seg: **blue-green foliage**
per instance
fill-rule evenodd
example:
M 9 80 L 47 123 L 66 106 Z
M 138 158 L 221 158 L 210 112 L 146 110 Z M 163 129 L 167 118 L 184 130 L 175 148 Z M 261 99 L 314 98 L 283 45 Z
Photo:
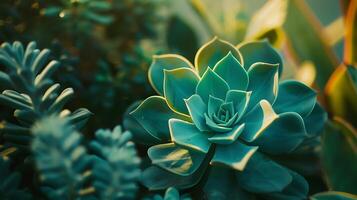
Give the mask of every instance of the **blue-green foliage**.
M 50 116 L 35 124 L 32 131 L 34 138 L 31 146 L 39 175 L 40 181 L 43 183 L 41 189 L 46 196 L 50 199 L 72 199 L 79 198 L 85 178 L 85 171 L 89 168 L 90 160 L 85 148 L 81 143 L 81 134 L 74 129 L 66 119 Z
M 95 195 L 100 199 L 132 199 L 135 197 L 137 189 L 138 189 L 137 182 L 140 176 L 140 171 L 139 166 L 140 160 L 137 155 L 134 145 L 135 144 L 130 141 L 132 137 L 130 132 L 126 131 L 122 132 L 121 126 L 116 126 L 113 131 L 101 129 L 95 133 L 95 139 L 90 144 L 90 149 L 94 151 L 97 156 L 94 156 L 92 173 L 93 177 L 93 186 L 95 189 Z
M 70 122 L 78 128 L 82 127 L 87 120 L 91 113 L 86 109 L 82 108 L 78 109 L 71 113 L 70 111 L 64 108 L 65 105 L 74 94 L 73 88 L 68 88 L 61 90 L 60 84 L 56 83 L 51 79 L 53 74 L 61 64 L 57 61 L 53 60 L 49 61 L 50 50 L 46 49 L 40 50 L 36 48 L 36 42 L 31 42 L 25 47 L 19 42 L 14 42 L 13 44 L 3 43 L 0 50 L 0 63 L 2 67 L 0 73 L 0 82 L 2 87 L 7 88 L 0 95 L 0 103 L 15 109 L 14 116 L 20 124 L 4 123 L 0 130 L 4 139 L 16 144 L 28 144 L 30 137 L 28 128 L 41 118 L 48 115 L 57 114 L 63 117 L 67 117 Z
M 68 120 L 54 116 L 50 116 L 37 123 L 32 129 L 34 137 L 32 147 L 40 181 L 42 182 L 41 191 L 50 199 L 131 199 L 135 198 L 136 192 L 138 188 L 137 183 L 141 172 L 139 168 L 140 160 L 137 155 L 134 145 L 131 141 L 131 133 L 127 131 L 123 132 L 120 126 L 115 127 L 113 131 L 107 130 L 98 130 L 95 134 L 95 139 L 90 143 L 89 148 L 93 154 L 89 154 L 85 147 L 81 142 L 81 134 L 75 130 Z
M 6 157 L 0 157 L 0 199 L 5 200 L 20 199 L 24 199 L 24 200 L 28 199 L 32 199 L 30 194 L 23 190 L 19 188 L 21 181 L 21 175 L 17 172 L 12 172 L 10 168 L 10 162 L 8 158 Z
M 164 196 L 157 194 L 151 197 L 146 197 L 142 199 L 145 200 L 191 200 L 192 198 L 188 195 L 187 194 L 181 195 L 180 194 L 178 190 L 176 188 L 170 187 L 165 192 Z

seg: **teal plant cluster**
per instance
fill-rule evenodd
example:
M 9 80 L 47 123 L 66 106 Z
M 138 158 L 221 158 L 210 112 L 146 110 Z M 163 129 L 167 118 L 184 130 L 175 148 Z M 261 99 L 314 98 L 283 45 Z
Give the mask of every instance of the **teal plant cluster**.
M 218 38 L 214 38 L 199 49 L 195 56 L 194 65 L 182 56 L 171 54 L 154 56 L 148 75 L 151 85 L 159 95 L 149 97 L 131 111 L 126 120 L 126 127 L 133 132 L 135 141 L 150 145 L 147 153 L 153 164 L 143 172 L 142 181 L 148 188 L 155 190 L 170 187 L 189 188 L 202 183 L 202 177 L 216 167 L 224 167 L 232 171 L 235 178 L 241 188 L 248 193 L 264 194 L 271 199 L 282 199 L 291 198 L 302 199 L 306 198 L 308 191 L 308 184 L 303 177 L 286 167 L 273 160 L 274 156 L 284 155 L 298 151 L 305 148 L 313 148 L 312 141 L 317 138 L 327 118 L 326 113 L 317 102 L 317 92 L 300 82 L 293 80 L 280 80 L 283 69 L 283 61 L 278 52 L 266 41 L 258 41 L 248 42 L 235 46 Z

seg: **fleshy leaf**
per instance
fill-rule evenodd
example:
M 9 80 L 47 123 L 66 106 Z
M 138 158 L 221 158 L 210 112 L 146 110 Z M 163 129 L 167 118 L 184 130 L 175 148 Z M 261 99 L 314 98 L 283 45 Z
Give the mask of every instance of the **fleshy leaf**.
M 244 129 L 245 124 L 241 124 L 241 125 L 234 127 L 231 131 L 224 133 L 217 133 L 213 136 L 207 139 L 213 143 L 220 144 L 229 144 L 233 143 L 237 139 Z
M 321 162 L 326 176 L 326 180 L 330 189 L 333 190 L 347 192 L 357 194 L 357 187 L 356 189 L 357 182 L 357 170 L 356 154 L 357 140 L 357 132 L 355 128 L 350 124 L 345 121 L 341 118 L 335 117 L 332 122 L 327 124 L 326 128 L 322 136 L 321 141 L 322 146 L 321 153 Z
M 254 63 L 250 68 L 248 72 L 249 78 L 249 82 L 248 91 L 252 91 L 252 96 L 251 94 L 250 102 L 248 108 L 248 110 L 257 104 L 260 100 L 264 99 L 268 101 L 272 106 L 274 102 L 278 93 L 278 65 L 274 64 L 260 63 Z
M 181 113 L 188 114 L 188 111 L 184 101 L 184 99 L 188 98 L 192 95 L 195 94 L 195 90 L 199 80 L 199 78 L 193 70 L 189 68 L 180 68 L 172 70 L 164 70 L 164 95 L 171 109 L 175 110 Z
M 237 178 L 239 183 L 245 190 L 256 193 L 281 192 L 287 186 L 291 183 L 293 178 L 290 174 L 288 170 L 280 165 L 271 160 L 262 154 L 257 152 L 251 158 L 248 163 L 246 167 L 241 173 L 237 173 Z
M 211 161 L 211 164 L 215 165 L 216 164 L 223 164 L 233 168 L 233 169 L 241 171 L 245 169 L 246 165 L 253 154 L 257 151 L 258 147 L 254 146 L 248 146 L 244 144 L 237 140 L 233 143 L 228 145 L 217 145 L 215 151 L 215 153 Z
M 145 130 L 150 134 L 158 139 L 162 141 L 169 141 L 170 137 L 168 122 L 171 118 L 183 119 L 190 120 L 184 116 L 174 112 L 169 108 L 164 98 L 159 96 L 151 96 L 144 100 L 135 110 L 130 113 Z
M 277 200 L 296 199 L 307 199 L 309 188 L 309 186 L 306 180 L 300 175 L 293 171 L 288 169 L 289 168 L 285 168 L 290 174 L 292 178 L 292 182 L 287 186 L 280 192 L 275 192 L 267 194 L 265 194 L 267 199 L 270 200 Z
M 211 116 L 218 111 L 220 107 L 224 102 L 222 99 L 217 98 L 210 95 L 209 97 L 208 104 L 208 113 L 209 117 L 213 117 Z
M 203 75 L 207 69 L 207 68 L 212 67 L 214 67 L 218 61 L 219 61 L 230 52 L 231 52 L 234 57 L 241 63 L 242 63 L 242 59 L 240 54 L 236 48 L 231 44 L 229 43 L 216 37 L 201 47 L 196 54 L 195 59 L 195 66 L 200 75 Z
M 278 113 L 290 112 L 294 112 L 298 113 L 301 117 L 305 117 L 309 115 L 312 111 L 316 103 L 316 96 L 317 96 L 316 92 L 307 86 L 300 82 L 292 80 L 288 80 L 280 83 L 279 86 L 279 92 L 275 102 L 273 106 L 275 112 Z
M 184 121 L 177 119 L 170 119 L 169 121 L 169 125 L 172 143 L 173 142 L 177 144 L 191 149 L 205 153 L 207 153 L 211 145 L 207 138 L 207 133 L 202 132 L 198 130 L 194 124 Z
M 185 102 L 192 120 L 196 126 L 200 131 L 205 131 L 209 130 L 206 124 L 205 119 L 204 113 L 208 112 L 207 111 L 207 106 L 199 95 L 195 94 L 196 95 L 192 95 L 189 99 L 185 100 Z
M 224 127 L 219 125 L 216 123 L 205 113 L 204 116 L 205 114 L 205 118 L 206 124 L 212 131 L 219 132 L 225 132 L 230 131 L 233 129 L 229 127 Z
M 272 64 L 278 64 L 279 70 L 279 75 L 282 75 L 283 65 L 282 59 L 278 52 L 270 45 L 268 41 L 253 41 L 255 42 L 250 42 L 243 44 L 238 48 L 240 53 L 242 54 L 244 62 L 244 68 L 248 71 L 254 63 L 260 62 Z
M 163 92 L 164 76 L 164 70 L 170 70 L 180 68 L 188 68 L 192 69 L 194 68 L 190 62 L 185 58 L 179 55 L 171 54 L 167 54 L 165 55 L 159 55 L 153 56 L 153 60 L 149 69 L 148 75 L 150 84 L 151 84 L 158 94 L 163 95 L 164 91 Z
M 248 105 L 250 99 L 251 93 L 252 92 L 248 92 L 237 90 L 229 90 L 227 94 L 225 100 L 227 102 L 233 102 L 235 112 L 238 113 L 238 119 L 240 119 L 244 114 Z
M 273 121 L 278 118 L 272 107 L 269 102 L 265 100 L 261 100 L 256 106 L 241 119 L 242 123 L 245 123 L 245 128 L 241 136 L 242 139 L 248 142 L 251 142 L 255 140 L 266 128 L 270 126 Z
M 158 166 L 171 172 L 183 176 L 187 176 L 192 174 L 198 167 L 201 163 L 205 155 L 196 156 L 200 154 L 193 155 L 186 149 L 182 148 L 178 146 L 173 143 L 167 143 L 165 144 L 161 144 L 153 146 L 148 149 L 148 154 L 153 164 Z
M 312 200 L 355 200 L 357 198 L 356 195 L 351 194 L 349 193 L 334 191 L 330 191 L 326 192 L 323 192 L 315 194 L 309 198 Z
M 304 120 L 305 127 L 308 135 L 311 136 L 315 136 L 320 132 L 321 132 L 326 122 L 328 117 L 326 111 L 322 108 L 318 102 L 317 102 L 314 107 L 311 113 L 307 117 L 303 118 Z
M 288 113 L 283 113 L 278 116 L 278 118 L 273 121 L 270 126 L 265 129 L 262 134 L 260 134 L 252 144 L 259 146 L 261 151 L 274 155 L 279 154 L 286 154 L 292 152 L 304 140 L 307 136 L 303 120 L 299 114 L 292 112 L 286 112 Z
M 209 97 L 210 95 L 215 97 L 217 98 L 224 99 L 229 88 L 228 84 L 220 77 L 210 68 L 207 69 L 207 70 L 202 77 L 202 78 L 198 84 L 196 89 L 196 93 L 201 96 L 201 97 L 205 103 L 208 103 Z
M 214 66 L 213 71 L 215 72 L 222 78 L 226 81 L 231 89 L 240 90 L 246 90 L 248 86 L 248 82 L 249 82 L 247 73 L 243 67 L 240 63 L 233 55 L 230 51 L 227 55 Z

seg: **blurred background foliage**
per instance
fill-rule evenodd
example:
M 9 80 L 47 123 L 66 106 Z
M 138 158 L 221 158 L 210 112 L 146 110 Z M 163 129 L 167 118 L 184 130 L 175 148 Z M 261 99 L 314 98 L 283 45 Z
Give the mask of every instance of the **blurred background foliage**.
M 154 54 L 169 53 L 178 53 L 193 61 L 194 55 L 200 46 L 215 35 L 236 44 L 244 41 L 267 39 L 278 49 L 285 60 L 283 79 L 295 78 L 316 89 L 319 93 L 319 101 L 329 113 L 329 120 L 321 139 L 321 145 L 312 152 L 299 154 L 289 158 L 281 158 L 281 162 L 286 163 L 306 177 L 310 185 L 310 194 L 328 190 L 332 190 L 357 194 L 357 68 L 357 1 L 352 0 L 228 0 L 79 0 L 1 0 L 0 5 L 0 43 L 18 41 L 27 44 L 31 41 L 36 41 L 40 49 L 47 48 L 51 49 L 50 60 L 59 60 L 59 68 L 52 78 L 66 87 L 72 87 L 76 92 L 72 101 L 67 103 L 70 109 L 81 107 L 88 108 L 94 115 L 83 129 L 88 140 L 98 128 L 111 128 L 121 123 L 122 116 L 129 105 L 154 93 L 149 85 L 147 78 L 147 70 Z M 19 190 L 24 196 L 28 196 L 27 191 L 34 191 L 33 187 L 24 187 L 28 181 L 21 182 L 17 172 L 6 171 L 14 182 L 12 192 Z M 15 158 L 10 167 L 8 159 L 13 151 L 1 151 L 1 168 L 10 168 L 22 172 L 27 171 L 19 167 L 14 167 L 20 161 Z M 0 104 L 0 120 L 15 122 L 11 109 Z M 1 123 L 0 128 L 0 144 L 3 148 L 7 141 L 3 136 L 7 134 Z M 145 147 L 139 147 L 139 153 L 145 162 Z M 0 64 L 0 71 L 5 71 L 5 65 Z M 9 88 L 1 84 L 1 92 Z M 313 198 L 325 199 L 324 194 Z M 7 188 L 0 184 L 0 192 Z

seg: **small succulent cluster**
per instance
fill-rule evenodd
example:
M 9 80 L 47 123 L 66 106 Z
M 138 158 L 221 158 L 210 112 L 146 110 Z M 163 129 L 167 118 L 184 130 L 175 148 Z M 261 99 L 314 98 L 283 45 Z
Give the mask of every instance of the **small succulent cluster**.
M 151 84 L 160 96 L 152 96 L 143 101 L 136 109 L 131 112 L 129 122 L 142 128 L 133 132 L 138 141 L 155 145 L 149 148 L 148 153 L 153 165 L 143 172 L 143 184 L 152 189 L 161 189 L 172 186 L 183 188 L 189 188 L 199 183 L 200 179 L 211 166 L 226 166 L 237 172 L 235 174 L 241 188 L 247 191 L 255 193 L 268 193 L 272 199 L 287 197 L 305 198 L 309 188 L 303 177 L 270 159 L 271 156 L 289 154 L 301 148 L 309 147 L 309 141 L 314 140 L 319 134 L 326 120 L 326 113 L 316 101 L 316 92 L 302 83 L 293 80 L 279 81 L 283 66 L 282 60 L 278 53 L 265 41 L 260 41 L 244 43 L 236 47 L 225 41 L 215 38 L 198 50 L 195 59 L 195 66 L 179 55 L 162 55 L 155 57 L 149 71 L 149 79 Z M 180 180 L 173 182 L 173 176 Z

